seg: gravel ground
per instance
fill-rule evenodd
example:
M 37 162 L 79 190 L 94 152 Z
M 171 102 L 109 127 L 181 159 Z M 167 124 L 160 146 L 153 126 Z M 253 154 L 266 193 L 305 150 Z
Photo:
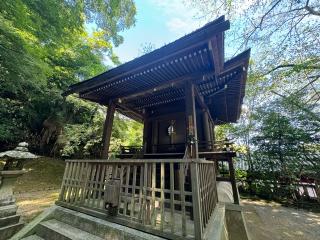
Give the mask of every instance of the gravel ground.
M 320 213 L 315 213 L 303 210 L 298 210 L 291 208 L 284 207 L 279 204 L 273 202 L 269 203 L 264 201 L 241 200 L 244 207 L 244 215 L 247 225 L 248 231 L 252 240 L 320 240 Z

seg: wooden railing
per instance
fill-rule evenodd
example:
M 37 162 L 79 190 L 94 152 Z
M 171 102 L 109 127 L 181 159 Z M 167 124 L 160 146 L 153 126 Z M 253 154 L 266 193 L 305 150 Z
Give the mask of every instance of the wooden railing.
M 233 142 L 228 140 L 228 139 L 224 140 L 216 141 L 214 143 L 214 151 L 224 151 L 228 152 L 233 151 Z
M 229 140 L 225 140 L 223 141 L 214 141 L 216 142 L 208 141 L 198 141 L 198 148 L 200 152 L 203 151 L 227 152 L 233 151 L 232 142 L 228 141 Z M 155 153 L 183 153 L 185 150 L 186 144 L 184 143 L 175 143 L 173 144 L 156 144 L 152 145 L 152 152 Z M 143 152 L 143 147 L 141 146 L 122 146 L 121 144 L 120 149 L 120 154 L 124 155 L 127 154 L 142 154 Z
M 217 202 L 217 195 L 215 175 L 215 166 L 213 162 L 203 160 L 181 159 L 164 159 L 160 160 L 150 159 L 130 159 L 126 160 L 67 160 L 61 191 L 57 204 L 69 208 L 99 217 L 106 218 L 111 221 L 152 233 L 156 235 L 172 239 L 202 239 Z

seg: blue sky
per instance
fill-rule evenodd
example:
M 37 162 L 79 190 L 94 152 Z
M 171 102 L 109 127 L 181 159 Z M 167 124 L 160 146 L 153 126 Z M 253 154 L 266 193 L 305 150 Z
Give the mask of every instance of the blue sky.
M 119 57 L 120 61 L 123 63 L 137 57 L 142 44 L 151 42 L 157 48 L 169 43 L 190 32 L 202 26 L 206 22 L 195 19 L 196 14 L 196 10 L 186 6 L 183 1 L 173 0 L 136 0 L 137 15 L 136 16 L 136 25 L 120 34 L 124 37 L 124 43 L 117 48 L 115 48 L 115 52 Z
M 137 10 L 136 25 L 121 33 L 124 38 L 124 43 L 115 49 L 115 53 L 119 56 L 120 61 L 123 63 L 131 60 L 139 56 L 139 50 L 141 50 L 142 45 L 146 43 L 151 43 L 157 48 L 169 43 L 189 33 L 202 26 L 209 21 L 215 20 L 213 19 L 204 19 L 198 11 L 200 11 L 191 7 L 187 0 L 136 0 L 135 2 Z M 235 21 L 231 21 L 231 29 L 226 32 L 225 41 L 225 48 L 226 60 L 238 52 L 238 47 L 239 41 L 234 41 L 233 39 L 232 30 L 236 30 L 241 26 Z M 254 0 L 248 0 L 246 4 L 244 4 L 235 11 L 240 13 L 254 2 Z

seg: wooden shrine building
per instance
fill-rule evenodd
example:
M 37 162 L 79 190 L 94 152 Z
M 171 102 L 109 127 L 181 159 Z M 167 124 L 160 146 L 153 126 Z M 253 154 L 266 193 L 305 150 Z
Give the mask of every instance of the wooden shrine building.
M 80 98 L 108 106 L 104 129 L 102 159 L 92 160 L 68 160 L 59 202 L 60 205 L 89 213 L 106 211 L 103 199 L 107 202 L 110 185 L 116 186 L 115 179 L 119 179 L 120 183 L 116 191 L 117 216 L 109 217 L 112 221 L 173 239 L 179 238 L 202 239 L 217 202 L 216 183 L 216 160 L 227 160 L 231 163 L 232 152 L 226 148 L 219 148 L 214 136 L 214 125 L 236 122 L 240 116 L 245 90 L 250 49 L 225 62 L 224 45 L 224 31 L 229 30 L 230 24 L 223 16 L 197 30 L 167 45 L 87 80 L 70 86 L 63 95 L 78 94 Z M 117 160 L 107 160 L 113 121 L 115 111 L 135 120 L 143 123 L 143 146 L 123 146 Z M 237 194 L 234 181 L 234 194 Z

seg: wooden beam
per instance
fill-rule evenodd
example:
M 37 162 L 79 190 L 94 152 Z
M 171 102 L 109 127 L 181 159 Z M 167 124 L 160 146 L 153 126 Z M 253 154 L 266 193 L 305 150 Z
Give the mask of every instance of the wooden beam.
M 128 107 L 123 104 L 119 103 L 115 103 L 115 105 L 123 111 L 130 112 L 134 115 L 137 116 L 138 119 L 140 119 L 140 121 L 143 121 L 144 117 L 144 115 L 138 112 L 133 109 L 128 108 Z
M 217 94 L 223 92 L 227 90 L 228 86 L 229 85 L 225 84 L 224 87 L 218 90 L 207 96 L 207 97 L 211 98 Z
M 218 45 L 221 50 L 220 57 L 220 61 L 223 67 L 224 67 L 225 54 L 224 41 L 224 32 L 221 32 L 223 33 L 217 35 L 217 41 Z
M 109 101 L 106 118 L 105 121 L 102 139 L 103 147 L 101 156 L 103 159 L 107 159 L 108 157 L 110 142 L 112 130 L 113 123 L 115 110 L 115 105 L 113 101 Z
M 226 71 L 228 71 L 232 69 L 240 66 L 244 66 L 244 71 L 247 71 L 248 62 L 250 57 L 250 53 L 251 49 L 248 49 L 229 60 L 224 64 L 225 66 Z
M 136 59 L 104 73 L 98 76 L 80 83 L 72 85 L 62 94 L 67 95 L 77 92 L 85 91 L 88 92 L 93 91 L 94 89 L 103 85 L 107 82 L 110 82 L 121 77 L 124 77 L 131 73 L 139 71 L 156 63 L 160 61 L 165 61 L 177 55 L 202 45 L 202 44 L 206 43 L 211 36 L 219 32 L 222 32 L 230 28 L 230 22 L 224 20 L 224 16 L 210 23 L 202 28 L 197 30 L 193 33 L 187 35 L 178 40 L 148 54 L 142 56 Z
M 185 85 L 185 106 L 186 122 L 186 126 L 187 134 L 186 134 L 188 146 L 189 156 L 194 159 L 198 158 L 198 146 L 197 127 L 196 116 L 195 95 L 195 88 L 194 84 L 190 81 L 187 81 Z
M 159 85 L 153 87 L 127 96 L 125 97 L 120 98 L 122 102 L 127 102 L 133 99 L 140 97 L 144 95 L 156 93 L 157 91 L 171 87 L 176 86 L 186 81 L 198 79 L 203 77 L 204 75 L 213 74 L 213 71 L 201 71 L 201 72 L 190 74 L 177 78 L 174 79 L 163 84 L 164 83 L 159 83 Z
M 203 96 L 201 95 L 199 90 L 197 86 L 194 87 L 195 97 L 196 99 L 199 104 L 203 110 L 204 112 L 205 110 L 208 114 L 209 119 L 212 121 L 213 121 L 212 118 L 211 114 L 208 107 L 205 102 Z
M 213 131 L 211 124 L 211 123 L 215 123 L 214 122 L 208 107 L 205 102 L 203 96 L 201 95 L 199 90 L 198 87 L 195 87 L 195 92 L 196 98 L 200 106 L 202 107 L 203 111 L 203 120 L 205 136 L 206 141 L 211 141 L 211 147 L 213 150 L 214 142 L 214 137 L 212 137 Z
M 221 55 L 222 55 L 221 51 L 221 45 L 219 49 L 219 46 L 218 39 L 217 35 L 213 37 L 212 37 L 208 44 L 209 46 L 209 50 L 211 51 L 212 55 L 213 65 L 214 63 L 215 75 L 217 76 L 222 72 L 224 68 L 222 60 L 223 59 Z

